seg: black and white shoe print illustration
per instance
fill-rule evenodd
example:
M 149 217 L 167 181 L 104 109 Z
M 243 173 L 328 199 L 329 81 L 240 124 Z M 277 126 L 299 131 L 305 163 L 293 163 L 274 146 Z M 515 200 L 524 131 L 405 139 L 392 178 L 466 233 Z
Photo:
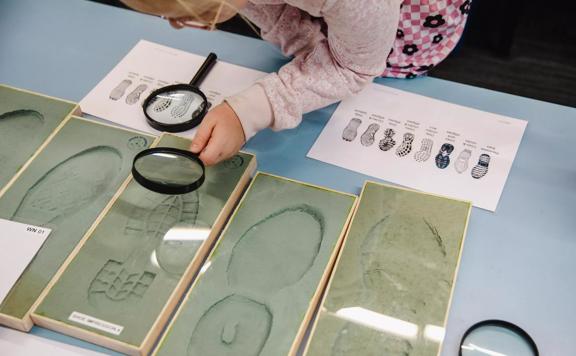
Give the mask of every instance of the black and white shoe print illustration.
M 127 95 L 125 100 L 126 104 L 131 105 L 132 105 L 138 102 L 143 92 L 148 88 L 147 84 L 139 84 L 132 92 Z
M 177 105 L 172 107 L 171 112 L 171 118 L 174 119 L 181 119 L 188 111 L 194 99 L 193 95 L 189 93 L 188 93 L 183 96 L 181 100 L 178 101 Z
M 162 112 L 166 110 L 171 106 L 173 101 L 172 98 L 168 97 L 165 97 L 161 98 L 156 98 L 152 99 L 151 103 L 153 111 L 158 113 Z
M 471 173 L 472 177 L 476 179 L 479 179 L 483 177 L 487 174 L 490 160 L 490 156 L 487 154 L 481 154 L 478 161 L 477 165 L 472 168 Z
M 396 151 L 396 155 L 399 157 L 403 157 L 409 154 L 412 150 L 412 144 L 415 138 L 414 134 L 410 133 L 405 133 L 403 137 L 403 141 Z
M 429 138 L 423 138 L 421 142 L 421 146 L 420 150 L 416 152 L 414 156 L 415 160 L 419 162 L 423 162 L 427 161 L 430 157 L 432 152 L 433 144 L 433 140 Z
M 450 160 L 449 155 L 453 152 L 454 148 L 453 144 L 445 143 L 441 146 L 441 148 L 438 154 L 436 155 L 435 160 L 436 166 L 441 169 L 445 169 L 450 164 Z
M 464 149 L 459 155 L 454 165 L 456 171 L 461 174 L 462 173 L 468 169 L 469 161 L 470 158 L 472 153 L 470 149 Z
M 379 146 L 380 150 L 384 151 L 388 151 L 396 145 L 396 141 L 393 138 L 394 134 L 395 136 L 395 132 L 392 128 L 387 128 L 384 132 L 384 137 L 383 139 L 379 141 Z
M 132 81 L 128 79 L 125 79 L 115 87 L 110 93 L 109 98 L 112 100 L 116 101 L 123 97 L 127 89 L 132 83 Z
M 343 131 L 342 135 L 342 139 L 349 142 L 353 141 L 356 137 L 358 132 L 358 128 L 362 122 L 363 121 L 357 118 L 354 118 L 350 120 L 350 121 Z
M 360 140 L 362 145 L 367 147 L 372 145 L 374 143 L 375 137 L 376 132 L 379 130 L 380 126 L 379 124 L 373 123 L 368 126 L 368 127 L 365 132 L 361 135 L 361 139 Z

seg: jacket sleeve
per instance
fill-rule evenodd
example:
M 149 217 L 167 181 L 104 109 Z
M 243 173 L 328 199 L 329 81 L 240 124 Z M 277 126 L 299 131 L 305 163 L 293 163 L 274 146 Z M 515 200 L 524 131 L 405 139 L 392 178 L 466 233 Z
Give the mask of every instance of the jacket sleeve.
M 247 139 L 266 126 L 278 130 L 296 127 L 300 123 L 303 114 L 328 105 L 358 92 L 376 76 L 384 71 L 387 57 L 392 46 L 398 23 L 400 8 L 400 0 L 290 0 L 278 5 L 262 5 L 253 0 L 242 13 L 261 28 L 264 39 L 278 45 L 286 55 L 294 55 L 293 59 L 276 73 L 269 74 L 246 91 L 226 100 L 240 117 Z

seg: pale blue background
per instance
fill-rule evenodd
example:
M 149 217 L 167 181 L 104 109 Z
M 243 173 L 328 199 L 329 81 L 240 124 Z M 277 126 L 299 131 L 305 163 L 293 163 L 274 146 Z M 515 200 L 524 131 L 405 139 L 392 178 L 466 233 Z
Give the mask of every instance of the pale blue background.
M 496 213 L 473 209 L 448 323 L 443 355 L 456 355 L 461 334 L 471 325 L 483 319 L 503 318 L 521 326 L 534 338 L 542 355 L 574 355 L 576 320 L 576 145 L 576 109 L 569 108 L 430 78 L 410 80 L 377 80 L 383 84 L 455 103 L 530 121 Z M 0 0 L 0 82 L 75 101 L 84 97 L 141 38 L 203 55 L 213 51 L 224 61 L 266 71 L 273 71 L 287 61 L 273 46 L 261 41 L 224 33 L 212 33 L 195 30 L 174 31 L 164 20 L 81 0 Z M 364 180 L 369 177 L 309 159 L 304 157 L 336 106 L 308 114 L 300 128 L 279 133 L 262 132 L 247 145 L 248 150 L 256 153 L 260 170 L 358 194 Z M 91 345 L 35 327 L 35 334 L 101 350 Z

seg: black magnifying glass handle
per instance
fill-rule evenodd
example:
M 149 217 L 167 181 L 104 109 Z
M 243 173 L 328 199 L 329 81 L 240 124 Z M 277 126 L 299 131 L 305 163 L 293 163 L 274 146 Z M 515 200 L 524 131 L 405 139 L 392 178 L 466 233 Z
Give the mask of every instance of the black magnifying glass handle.
M 216 62 L 217 60 L 217 56 L 215 53 L 211 52 L 207 57 L 189 84 L 193 86 L 194 87 L 198 88 L 207 75 L 210 71 Z

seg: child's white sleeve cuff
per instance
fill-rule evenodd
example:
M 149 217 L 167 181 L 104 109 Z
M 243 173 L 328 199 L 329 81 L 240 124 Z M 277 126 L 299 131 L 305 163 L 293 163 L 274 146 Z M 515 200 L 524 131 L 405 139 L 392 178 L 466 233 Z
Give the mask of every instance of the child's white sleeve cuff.
M 268 98 L 263 87 L 259 84 L 255 84 L 246 90 L 235 95 L 227 98 L 225 100 L 234 111 L 240 120 L 243 128 L 246 140 L 247 141 L 259 131 L 270 126 L 273 121 L 273 112 Z

